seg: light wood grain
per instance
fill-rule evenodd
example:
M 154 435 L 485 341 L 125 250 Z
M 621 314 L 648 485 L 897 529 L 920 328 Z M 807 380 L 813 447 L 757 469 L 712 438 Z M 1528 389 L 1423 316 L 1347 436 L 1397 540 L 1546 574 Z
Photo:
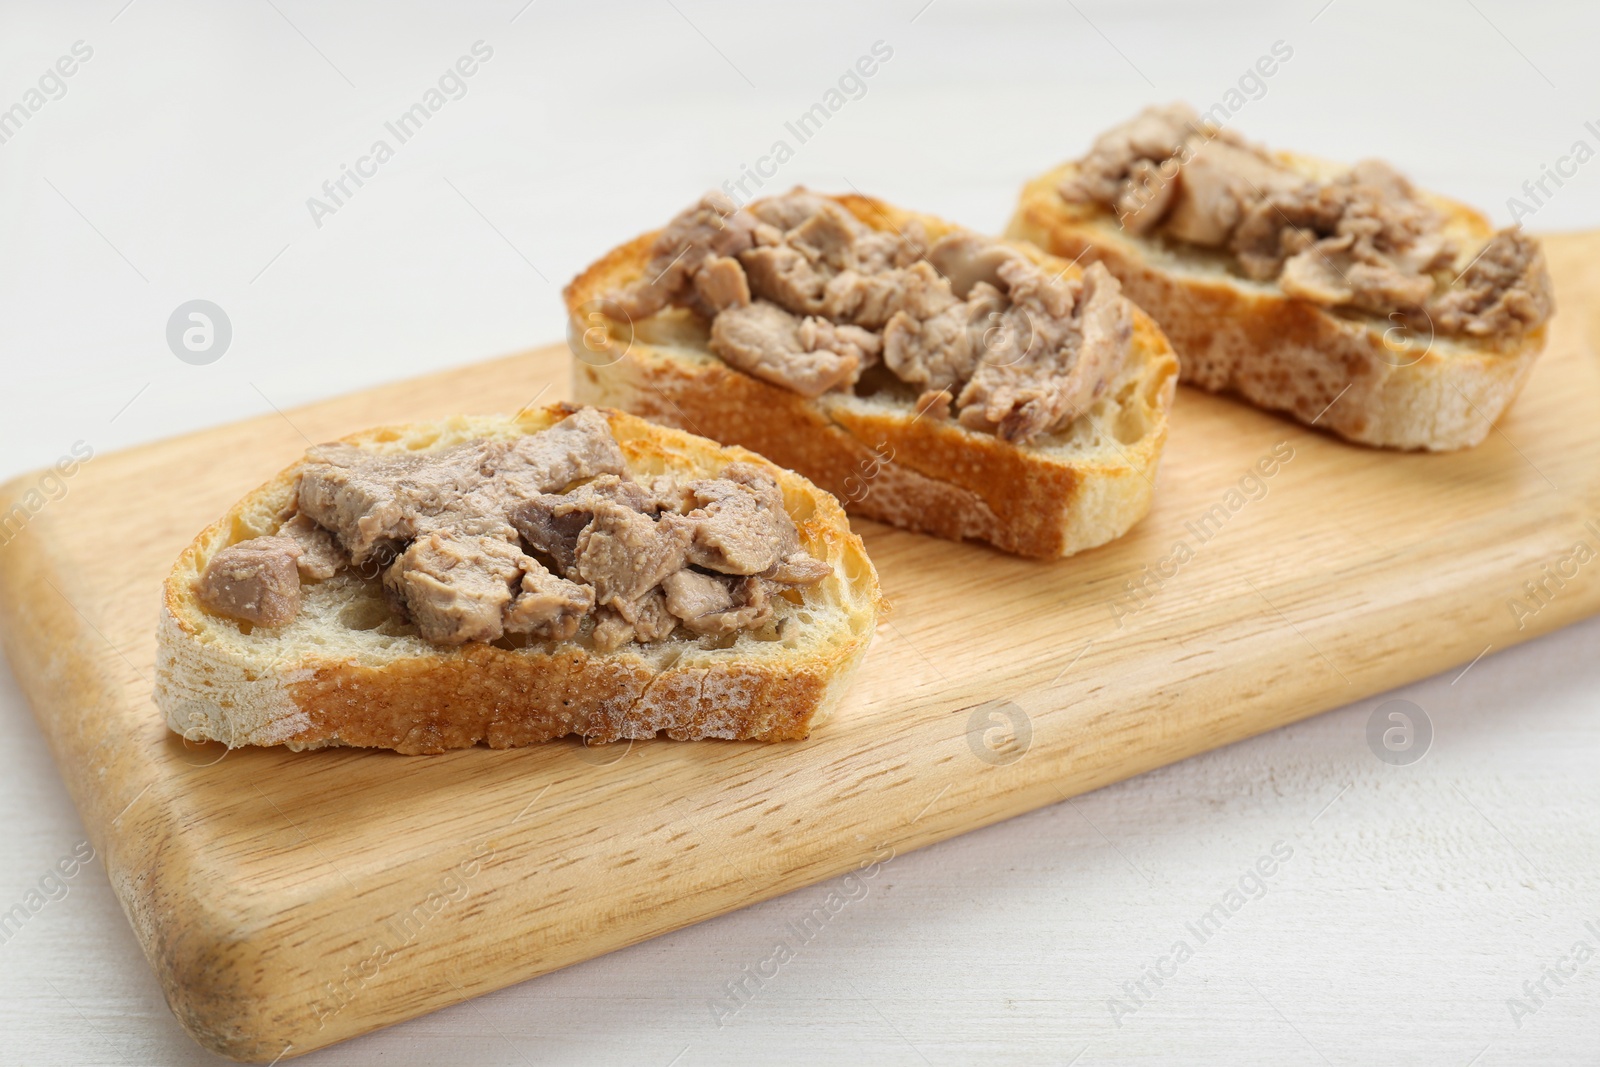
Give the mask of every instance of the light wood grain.
M 166 731 L 149 698 L 158 587 L 171 561 L 195 531 L 314 442 L 379 422 L 518 408 L 547 385 L 552 400 L 568 382 L 565 352 L 550 348 L 92 460 L 0 552 L 0 617 L 6 649 L 124 907 L 179 1019 L 203 1045 L 242 1059 L 291 1056 L 1096 787 L 1472 659 L 1600 610 L 1600 564 L 1583 568 L 1520 628 L 1507 603 L 1600 520 L 1600 361 L 1594 356 L 1592 303 L 1600 238 L 1590 234 L 1549 243 L 1563 312 L 1525 394 L 1485 445 L 1468 453 L 1416 457 L 1363 450 L 1222 399 L 1185 391 L 1177 408 L 1153 514 L 1120 543 L 1067 561 L 1040 564 L 861 523 L 893 606 L 845 707 L 808 742 L 793 745 L 648 743 L 591 752 L 568 742 L 513 752 L 474 750 L 421 759 L 347 750 L 305 754 L 186 745 Z M 1204 544 L 1188 529 L 1282 443 L 1294 456 Z M 1111 605 L 1183 538 L 1194 554 L 1118 627 Z M 1029 741 L 994 754 L 982 744 L 1006 732 L 974 707 L 1006 700 Z M 34 481 L 24 477 L 0 493 L 7 501 Z

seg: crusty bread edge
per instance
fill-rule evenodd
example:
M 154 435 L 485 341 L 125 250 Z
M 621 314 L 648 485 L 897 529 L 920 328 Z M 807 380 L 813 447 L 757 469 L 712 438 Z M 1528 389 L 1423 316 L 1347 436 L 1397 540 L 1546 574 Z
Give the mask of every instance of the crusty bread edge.
M 953 421 L 891 412 L 831 395 L 812 400 L 739 372 L 713 356 L 685 359 L 684 344 L 649 343 L 637 335 L 618 338 L 590 317 L 610 293 L 642 276 L 655 232 L 617 246 L 579 275 L 565 290 L 574 356 L 574 395 L 579 401 L 617 407 L 716 439 L 743 445 L 803 474 L 845 502 L 850 512 L 954 540 L 978 539 L 1019 555 L 1043 558 L 1067 556 L 1119 538 L 1148 512 L 1177 380 L 1177 362 L 1171 346 L 1150 317 L 1135 309 L 1135 358 L 1144 361 L 1138 392 L 1149 426 L 1139 439 L 1123 443 L 1108 460 L 1068 459 L 963 428 Z M 850 195 L 833 198 L 872 228 L 902 230 L 913 217 L 924 223 L 931 241 L 959 228 L 932 216 L 911 213 L 870 198 Z M 1079 277 L 1079 269 L 1022 244 L 1015 246 L 1036 263 Z
M 1448 451 L 1480 444 L 1520 390 L 1546 340 L 1548 326 L 1542 326 L 1501 349 L 1445 338 L 1416 338 L 1426 351 L 1392 349 L 1403 337 L 1388 320 L 1341 315 L 1284 294 L 1276 285 L 1250 282 L 1224 273 L 1165 269 L 1151 242 L 1127 234 L 1107 208 L 1066 202 L 1056 190 L 1077 167 L 1069 162 L 1026 183 L 1006 234 L 1057 255 L 1102 263 L 1122 281 L 1127 294 L 1159 322 L 1179 354 L 1183 381 L 1216 392 L 1232 392 L 1266 409 L 1282 411 L 1359 443 L 1398 449 Z M 1455 229 L 1487 240 L 1493 229 L 1481 214 L 1462 204 L 1429 195 Z M 1282 159 L 1308 172 L 1327 172 L 1328 163 L 1280 152 Z
M 656 448 L 662 456 L 691 458 L 699 469 L 718 469 L 735 460 L 757 463 L 777 477 L 807 550 L 833 565 L 848 623 L 849 636 L 827 649 L 777 654 L 753 661 L 657 668 L 629 648 L 597 654 L 572 644 L 549 652 L 474 644 L 373 664 L 313 656 L 273 663 L 265 642 L 259 653 L 244 654 L 206 636 L 211 620 L 193 598 L 193 579 L 217 549 L 255 533 L 245 516 L 289 502 L 298 463 L 251 493 L 198 535 L 179 557 L 164 585 L 153 696 L 172 730 L 191 740 L 215 740 L 231 746 L 285 744 L 296 749 L 341 745 L 385 747 L 404 752 L 432 752 L 480 743 L 509 748 L 579 731 L 599 742 L 656 736 L 789 740 L 803 738 L 835 710 L 868 649 L 880 600 L 875 570 L 837 501 L 807 481 L 741 448 L 728 448 L 614 410 L 605 413 L 624 447 Z M 561 404 L 514 417 L 526 433 L 549 426 L 576 408 Z M 558 694 L 572 704 L 557 717 L 528 706 L 527 693 Z M 381 427 L 343 438 L 353 444 L 388 439 L 417 427 Z

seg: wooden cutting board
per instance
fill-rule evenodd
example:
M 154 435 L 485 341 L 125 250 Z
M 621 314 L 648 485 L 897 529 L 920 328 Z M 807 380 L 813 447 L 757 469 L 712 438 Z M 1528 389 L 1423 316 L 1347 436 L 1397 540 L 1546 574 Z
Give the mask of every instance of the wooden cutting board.
M 570 740 L 519 751 L 470 750 L 426 758 L 339 749 L 305 754 L 187 744 L 167 731 L 150 699 L 159 585 L 178 550 L 234 500 L 318 442 L 372 424 L 514 408 L 564 395 L 570 375 L 564 348 L 548 348 L 110 455 L 83 464 L 0 551 L 0 620 L 5 648 L 132 924 L 180 1022 L 205 1047 L 246 1060 L 291 1056 L 547 972 L 854 868 L 973 829 L 1460 664 L 1600 611 L 1600 565 L 1574 546 L 1600 551 L 1600 233 L 1549 240 L 1561 314 L 1523 397 L 1481 448 L 1448 456 L 1389 454 L 1346 445 L 1296 424 L 1187 389 L 1180 395 L 1152 514 L 1116 545 L 1048 564 L 859 523 L 893 606 L 839 715 L 802 744 L 644 742 L 589 750 Z M 37 475 L 0 489 L 0 502 L 39 503 Z

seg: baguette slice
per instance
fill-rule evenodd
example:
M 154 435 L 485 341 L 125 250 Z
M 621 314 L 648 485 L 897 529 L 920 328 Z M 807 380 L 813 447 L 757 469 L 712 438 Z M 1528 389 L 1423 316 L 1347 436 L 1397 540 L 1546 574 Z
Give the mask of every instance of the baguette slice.
M 875 570 L 837 501 L 804 479 L 751 454 L 611 410 L 605 414 L 634 476 L 712 477 L 736 460 L 760 464 L 777 479 L 806 551 L 833 567 L 833 575 L 776 602 L 774 626 L 717 639 L 677 635 L 659 642 L 600 652 L 587 645 L 586 628 L 570 641 L 506 640 L 445 648 L 425 641 L 388 609 L 378 580 L 347 571 L 303 588 L 300 612 L 289 624 L 270 629 L 205 612 L 193 588 L 212 556 L 228 544 L 276 531 L 293 500 L 298 463 L 244 498 L 184 549 L 165 583 L 154 696 L 171 729 L 189 739 L 306 749 L 340 745 L 390 748 L 405 753 L 435 752 L 482 743 L 501 749 L 574 734 L 596 741 L 655 737 L 784 740 L 802 739 L 837 706 L 869 645 L 880 600 Z M 372 429 L 343 439 L 350 444 L 380 452 L 433 451 L 472 439 L 504 440 L 546 429 L 577 409 L 559 405 L 509 417 L 471 417 Z
M 1067 163 L 1027 183 L 1006 234 L 1060 256 L 1101 263 L 1123 283 L 1125 293 L 1159 322 L 1180 355 L 1183 381 L 1211 391 L 1234 393 L 1261 407 L 1281 411 L 1361 444 L 1399 449 L 1449 451 L 1478 445 L 1516 396 L 1547 339 L 1548 324 L 1501 343 L 1406 330 L 1379 314 L 1329 309 L 1286 295 L 1275 282 L 1255 282 L 1229 270 L 1225 256 L 1130 234 L 1110 209 L 1098 204 L 1069 202 L 1057 192 L 1062 182 L 1077 173 L 1077 164 Z M 1477 248 L 1495 233 L 1487 218 L 1469 206 L 1424 192 L 1424 198 L 1446 217 L 1446 232 L 1464 247 Z M 1328 179 L 1345 167 L 1287 152 L 1274 152 L 1277 160 L 1310 178 Z
M 564 291 L 570 318 L 569 340 L 575 356 L 575 395 L 581 402 L 615 407 L 752 450 L 799 472 L 842 500 L 852 513 L 954 540 L 976 539 L 1025 557 L 1062 557 L 1117 539 L 1148 512 L 1177 379 L 1177 357 L 1152 319 L 1135 308 L 1132 352 L 1122 372 L 1088 412 L 1059 433 L 1043 434 L 1022 446 L 933 417 L 919 417 L 911 386 L 862 396 L 835 390 L 812 400 L 736 370 L 709 351 L 707 323 L 689 311 L 673 308 L 632 323 L 607 296 L 642 277 L 656 233 L 652 231 L 611 251 L 576 278 Z M 831 197 L 873 230 L 903 230 L 912 217 L 924 223 L 930 243 L 961 228 L 934 217 L 911 213 L 859 195 Z M 1014 245 L 1024 256 L 1052 271 L 1078 277 L 1082 271 L 1026 245 Z

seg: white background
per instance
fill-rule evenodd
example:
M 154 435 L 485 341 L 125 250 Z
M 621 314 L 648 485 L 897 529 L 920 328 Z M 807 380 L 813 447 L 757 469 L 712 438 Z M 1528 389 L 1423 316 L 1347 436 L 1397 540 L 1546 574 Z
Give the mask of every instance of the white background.
M 682 0 L 629 3 L 315 4 L 305 0 L 100 0 L 0 9 L 0 109 L 11 106 L 80 39 L 94 55 L 0 152 L 0 476 L 52 462 L 81 439 L 99 452 L 562 338 L 559 286 L 590 260 L 751 165 L 878 40 L 894 55 L 767 186 L 862 190 L 992 232 L 1004 224 L 1022 179 L 1084 149 L 1095 131 L 1148 103 L 1182 98 L 1206 108 L 1280 39 L 1294 52 L 1232 123 L 1250 137 L 1334 158 L 1386 157 L 1427 185 L 1509 218 L 1507 200 L 1581 138 L 1600 148 L 1599 10 L 1592 4 L 1438 3 L 1035 4 L 908 0 L 799 6 Z M 1375 699 L 896 860 L 727 1025 L 718 1029 L 707 1004 L 828 889 L 815 887 L 315 1055 L 307 1064 L 738 1063 L 867 1058 L 872 1062 L 1593 1063 L 1600 1059 L 1600 958 L 1516 1025 L 1507 1004 L 1600 920 L 1600 625 L 1590 623 L 1397 693 L 1424 708 L 1437 733 L 1429 755 L 1409 768 L 1381 764 L 1363 739 Z M 174 1023 L 97 864 L 0 949 L 0 1063 L 212 1063 Z M 84 833 L 8 671 L 0 680 L 0 911 L 17 901 Z M 319 228 L 305 204 L 480 39 L 494 54 L 430 122 Z M 1106 1005 L 1279 840 L 1294 854 L 1255 899 L 1119 1027 Z M 197 297 L 225 308 L 235 337 L 221 361 L 198 368 L 174 359 L 163 336 L 172 309 Z M 1600 225 L 1600 163 L 1589 163 L 1530 220 L 1536 230 Z

